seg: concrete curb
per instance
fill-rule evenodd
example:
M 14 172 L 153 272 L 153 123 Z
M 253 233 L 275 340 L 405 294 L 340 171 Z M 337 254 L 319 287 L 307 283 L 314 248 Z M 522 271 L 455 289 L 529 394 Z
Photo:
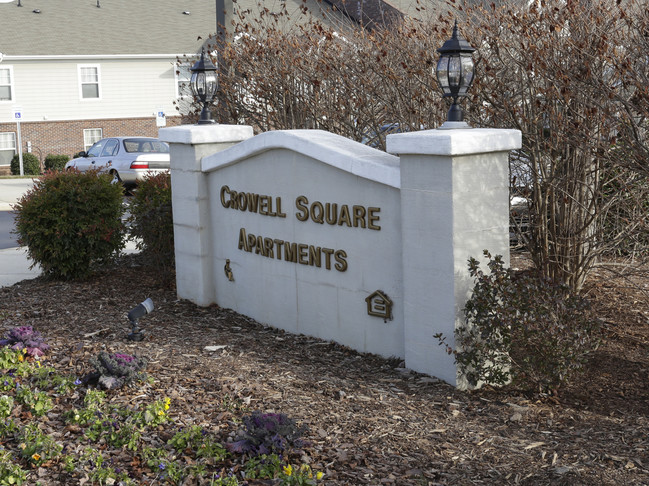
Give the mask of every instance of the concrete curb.
M 36 278 L 41 275 L 41 270 L 39 266 L 30 269 L 30 265 L 33 263 L 27 256 L 27 249 L 24 247 L 14 247 L 12 248 L 0 249 L 0 268 L 2 273 L 0 275 L 0 288 L 13 285 L 24 280 Z M 138 253 L 139 251 L 136 247 L 136 242 L 132 240 L 128 240 L 122 254 L 129 254 Z

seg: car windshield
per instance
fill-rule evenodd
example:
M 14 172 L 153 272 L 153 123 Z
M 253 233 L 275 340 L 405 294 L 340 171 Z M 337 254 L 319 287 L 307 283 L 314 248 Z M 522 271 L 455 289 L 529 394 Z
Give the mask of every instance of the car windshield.
M 169 148 L 168 144 L 156 139 L 143 139 L 134 138 L 132 139 L 125 139 L 123 142 L 126 152 L 133 153 L 133 152 L 154 153 L 169 153 Z
M 100 140 L 102 141 L 97 142 L 88 150 L 87 155 L 89 157 L 98 157 L 101 153 L 107 141 L 108 140 Z

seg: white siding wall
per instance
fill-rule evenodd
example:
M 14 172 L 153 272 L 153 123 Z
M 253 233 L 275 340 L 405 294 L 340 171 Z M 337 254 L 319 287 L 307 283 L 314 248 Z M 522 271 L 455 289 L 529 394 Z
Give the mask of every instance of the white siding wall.
M 12 108 L 22 107 L 23 121 L 66 120 L 112 118 L 127 118 L 153 116 L 160 106 L 169 116 L 176 113 L 173 103 L 176 93 L 173 59 L 121 59 L 22 61 L 13 61 L 5 59 L 4 64 L 13 66 L 14 84 L 14 101 L 9 103 L 0 103 L 0 122 L 12 122 Z M 101 100 L 81 100 L 80 93 L 78 67 L 80 65 L 98 65 L 100 69 L 100 84 Z

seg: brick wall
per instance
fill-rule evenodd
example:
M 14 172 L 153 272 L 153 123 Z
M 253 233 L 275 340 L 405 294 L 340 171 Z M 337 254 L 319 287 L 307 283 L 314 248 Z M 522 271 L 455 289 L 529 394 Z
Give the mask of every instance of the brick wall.
M 43 162 L 46 156 L 50 154 L 71 156 L 84 149 L 83 129 L 101 128 L 103 132 L 103 137 L 120 136 L 143 136 L 158 137 L 158 130 L 155 117 L 132 119 L 112 119 L 69 121 L 21 122 L 21 136 L 23 148 L 23 152 L 27 152 L 27 142 L 31 142 L 31 152 Z M 16 123 L 0 123 L 0 132 L 17 132 Z M 183 122 L 180 116 L 167 117 L 167 126 L 174 126 L 179 125 Z

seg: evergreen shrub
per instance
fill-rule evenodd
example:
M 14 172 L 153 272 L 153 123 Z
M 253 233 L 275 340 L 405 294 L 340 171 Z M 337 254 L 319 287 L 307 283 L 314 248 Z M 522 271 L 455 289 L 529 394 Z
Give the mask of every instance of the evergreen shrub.
M 48 172 L 36 181 L 34 187 L 23 196 L 14 207 L 16 214 L 16 229 L 19 245 L 27 247 L 28 258 L 41 267 L 45 276 L 64 280 L 88 277 L 96 265 L 113 260 L 124 246 L 125 232 L 121 218 L 124 211 L 122 203 L 123 187 L 112 183 L 112 176 L 91 171 L 84 173 L 70 172 Z
M 23 153 L 23 171 L 24 175 L 39 175 L 41 172 L 40 162 L 38 158 L 34 154 L 30 153 Z M 10 165 L 11 175 L 20 175 L 20 165 L 19 156 L 17 153 L 12 159 Z
M 589 311 L 589 302 L 584 298 L 570 293 L 568 287 L 554 283 L 533 273 L 516 274 L 509 268 L 505 268 L 501 255 L 493 257 L 485 249 L 484 256 L 489 259 L 488 265 L 490 273 L 486 274 L 480 269 L 479 262 L 473 258 L 469 258 L 469 271 L 475 282 L 473 293 L 464 307 L 465 322 L 455 330 L 456 349 L 447 347 L 447 351 L 454 354 L 456 362 L 470 385 L 474 387 L 482 383 L 500 385 L 512 382 L 516 385 L 544 392 L 553 392 L 581 371 L 589 355 L 599 344 L 599 324 Z M 444 343 L 444 336 L 437 334 L 440 344 Z
M 45 159 L 44 166 L 45 170 L 63 171 L 65 164 L 69 161 L 69 157 L 66 155 L 60 155 L 48 154 Z
M 173 273 L 174 263 L 174 246 L 171 189 L 171 178 L 169 173 L 161 173 L 152 176 L 138 183 L 136 190 L 130 204 L 130 216 L 127 221 L 131 236 L 137 238 L 137 246 L 151 261 L 156 270 L 162 275 L 168 276 Z

